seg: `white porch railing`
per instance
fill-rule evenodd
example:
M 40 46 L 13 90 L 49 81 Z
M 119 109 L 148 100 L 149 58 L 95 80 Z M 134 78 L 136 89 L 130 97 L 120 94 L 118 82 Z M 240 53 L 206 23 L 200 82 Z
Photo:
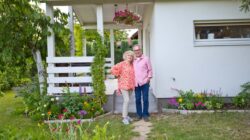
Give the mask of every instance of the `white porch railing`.
M 68 86 L 70 92 L 78 92 L 81 90 L 82 92 L 91 93 L 93 92 L 92 84 L 91 69 L 91 65 L 93 62 L 94 57 L 47 57 L 46 61 L 47 61 L 48 65 L 47 69 L 48 77 L 47 79 L 48 87 L 47 91 L 48 95 L 52 95 L 64 93 Z M 111 58 L 106 58 L 106 62 L 105 66 L 107 67 L 111 67 Z

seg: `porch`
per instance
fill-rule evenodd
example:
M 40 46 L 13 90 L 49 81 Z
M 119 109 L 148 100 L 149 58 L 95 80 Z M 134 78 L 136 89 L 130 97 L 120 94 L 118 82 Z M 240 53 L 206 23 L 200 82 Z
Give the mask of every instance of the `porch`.
M 75 56 L 74 36 L 73 32 L 74 32 L 74 14 L 84 29 L 96 29 L 104 40 L 104 29 L 109 30 L 110 34 L 110 58 L 106 58 L 106 62 L 105 66 L 109 68 L 115 64 L 114 59 L 114 42 L 115 44 L 114 31 L 116 29 L 138 29 L 138 44 L 144 46 L 142 36 L 143 30 L 142 23 L 140 23 L 134 26 L 122 25 L 115 24 L 113 21 L 113 17 L 115 13 L 116 8 L 123 9 L 127 8 L 130 10 L 134 11 L 142 16 L 142 22 L 143 20 L 143 15 L 145 10 L 152 2 L 147 0 L 142 2 L 132 1 L 109 1 L 105 2 L 101 1 L 86 1 L 64 0 L 47 0 L 46 3 L 46 14 L 51 17 L 51 22 L 53 22 L 53 6 L 69 6 L 69 27 L 71 34 L 71 39 L 69 40 L 71 43 L 71 57 L 59 57 L 55 56 L 55 38 L 53 33 L 47 39 L 48 56 L 47 58 L 48 68 L 47 66 L 48 79 L 47 77 L 48 86 L 47 90 L 49 95 L 55 95 L 65 93 L 66 86 L 69 92 L 82 92 L 90 94 L 93 92 L 92 83 L 92 78 L 90 72 L 90 67 L 93 61 L 93 56 L 86 56 L 86 43 L 84 43 L 83 48 L 84 52 L 84 56 L 78 57 Z M 109 99 L 106 105 L 106 110 L 117 112 L 121 112 L 121 107 L 122 97 L 120 96 L 117 97 L 114 92 L 117 88 L 117 84 L 116 80 L 108 77 L 105 81 L 106 88 L 105 92 Z M 153 112 L 157 111 L 156 99 L 154 98 L 153 94 L 150 94 L 150 101 L 151 105 L 150 111 Z M 134 105 L 134 95 L 131 100 Z M 135 112 L 134 108 L 129 111 L 131 112 Z M 143 48 L 144 52 L 147 49 Z M 117 8 L 115 4 L 118 4 Z

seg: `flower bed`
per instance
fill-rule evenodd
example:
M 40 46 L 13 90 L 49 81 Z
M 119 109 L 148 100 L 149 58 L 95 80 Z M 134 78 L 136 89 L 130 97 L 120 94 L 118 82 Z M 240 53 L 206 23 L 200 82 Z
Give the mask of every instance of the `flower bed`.
M 182 110 L 230 110 L 232 109 L 237 110 L 246 109 L 250 109 L 250 84 L 249 82 L 242 85 L 243 89 L 242 91 L 229 102 L 225 103 L 223 97 L 217 92 L 204 92 L 196 93 L 191 90 L 187 91 L 177 90 L 179 89 L 173 89 L 175 90 L 179 93 L 179 97 L 174 97 L 168 100 L 167 104 L 167 108 L 177 109 Z

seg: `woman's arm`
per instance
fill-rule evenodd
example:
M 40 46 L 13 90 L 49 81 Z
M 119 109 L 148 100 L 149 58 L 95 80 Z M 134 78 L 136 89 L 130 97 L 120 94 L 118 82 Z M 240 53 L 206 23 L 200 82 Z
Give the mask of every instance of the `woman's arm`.
M 111 68 L 111 74 L 118 77 L 121 75 L 121 69 L 122 71 L 121 67 L 121 63 L 119 63 L 115 65 Z

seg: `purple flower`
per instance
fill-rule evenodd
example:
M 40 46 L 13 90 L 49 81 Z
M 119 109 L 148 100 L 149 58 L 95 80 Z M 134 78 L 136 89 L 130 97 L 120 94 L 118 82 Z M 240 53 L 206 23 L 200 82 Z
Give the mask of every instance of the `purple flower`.
M 168 100 L 168 104 L 174 106 L 178 107 L 179 105 L 179 104 L 176 100 L 176 98 L 171 98 Z
M 83 116 L 87 114 L 88 113 L 84 110 L 81 110 L 77 113 L 81 116 Z
M 78 119 L 77 124 L 81 124 L 81 120 L 79 120 Z

